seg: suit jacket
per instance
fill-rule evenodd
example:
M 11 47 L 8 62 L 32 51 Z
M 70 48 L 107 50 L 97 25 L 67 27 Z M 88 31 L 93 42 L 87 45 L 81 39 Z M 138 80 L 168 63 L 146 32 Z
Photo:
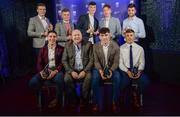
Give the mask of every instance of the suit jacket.
M 84 38 L 84 39 L 88 40 L 90 35 L 90 34 L 86 32 L 88 30 L 90 22 L 89 15 L 90 14 L 85 14 L 87 15 L 81 15 L 78 20 L 77 25 L 77 30 L 78 28 L 81 32 Z M 99 25 L 98 19 L 97 21 L 96 17 L 94 17 L 94 31 L 95 33 L 98 29 Z M 95 34 L 94 37 L 95 39 Z
M 119 64 L 119 58 L 120 54 L 119 49 L 120 51 L 119 47 L 116 42 L 112 40 L 110 43 L 108 50 L 107 61 L 108 59 L 108 65 L 112 71 L 113 71 L 118 68 Z M 97 70 L 102 69 L 102 70 L 104 69 L 106 65 L 105 56 L 103 51 L 103 47 L 100 43 L 96 43 L 93 48 L 94 62 L 95 68 L 99 69 Z
M 58 40 L 57 40 L 59 45 L 63 46 L 64 47 L 65 46 L 65 42 L 67 42 L 67 33 L 65 25 L 63 21 L 62 22 L 56 23 L 55 27 L 55 31 L 56 31 L 58 36 Z M 71 27 L 71 31 L 74 30 L 74 24 L 70 23 Z
M 37 67 L 38 72 L 42 71 L 47 64 L 49 63 L 48 58 L 48 46 L 46 45 L 42 48 L 41 48 L 38 56 Z M 63 52 L 64 48 L 58 45 L 56 45 L 55 52 L 55 66 L 58 71 L 61 71 L 63 67 L 62 63 L 61 62 Z
M 111 17 L 109 21 L 109 24 L 108 29 L 109 27 L 111 34 L 112 32 L 112 37 L 114 40 L 118 39 L 121 34 L 121 24 L 119 19 L 114 17 Z M 99 28 L 105 27 L 105 18 L 102 18 L 99 24 Z
M 74 69 L 75 71 L 75 47 L 72 41 L 70 41 L 66 43 L 65 48 L 63 53 L 62 62 L 65 68 L 66 72 L 71 73 Z M 82 49 L 81 52 L 83 67 L 83 69 L 85 72 L 90 71 L 92 66 L 93 66 L 93 55 L 92 51 L 93 53 L 92 48 L 93 50 L 92 46 L 91 42 L 90 42 L 83 40 L 82 39 L 81 48 Z
M 36 48 L 42 48 L 45 44 L 45 37 L 40 35 L 42 34 L 40 33 L 44 33 L 44 32 L 48 30 L 46 29 L 44 29 L 43 25 L 39 17 L 40 16 L 36 16 L 31 18 L 30 18 L 27 32 L 28 34 L 28 36 L 32 37 L 33 41 L 33 47 Z M 46 17 L 46 21 L 49 26 L 50 22 L 49 21 Z

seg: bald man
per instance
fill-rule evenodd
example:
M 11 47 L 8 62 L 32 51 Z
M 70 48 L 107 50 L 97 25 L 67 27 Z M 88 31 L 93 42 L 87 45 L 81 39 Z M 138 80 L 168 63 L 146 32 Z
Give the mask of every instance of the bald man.
M 65 68 L 66 73 L 64 78 L 65 86 L 69 99 L 67 100 L 71 103 L 69 104 L 77 104 L 78 100 L 77 99 L 77 93 L 75 88 L 76 84 L 78 81 L 83 82 L 82 87 L 81 98 L 82 102 L 81 105 L 87 105 L 88 103 L 89 94 L 90 90 L 90 82 L 91 76 L 90 72 L 93 65 L 93 61 L 92 46 L 91 42 L 85 41 L 87 40 L 82 39 L 82 35 L 80 31 L 76 29 L 72 33 L 72 41 L 67 42 L 64 49 L 62 60 L 62 62 Z

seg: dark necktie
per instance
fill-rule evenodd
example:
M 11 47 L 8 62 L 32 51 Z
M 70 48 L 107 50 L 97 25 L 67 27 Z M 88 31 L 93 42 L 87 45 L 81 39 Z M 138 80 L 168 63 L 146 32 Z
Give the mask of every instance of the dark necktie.
M 133 56 L 132 49 L 132 45 L 130 45 L 130 69 L 133 69 Z

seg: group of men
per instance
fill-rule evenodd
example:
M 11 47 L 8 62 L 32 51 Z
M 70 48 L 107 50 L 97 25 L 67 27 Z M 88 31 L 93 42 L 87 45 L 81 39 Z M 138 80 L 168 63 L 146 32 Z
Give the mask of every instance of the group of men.
M 127 88 L 132 79 L 136 80 L 142 92 L 144 88 L 148 83 L 148 78 L 143 72 L 145 64 L 144 51 L 142 47 L 137 44 L 139 38 L 144 38 L 145 34 L 144 25 L 142 20 L 136 16 L 136 9 L 134 4 L 129 4 L 128 9 L 128 13 L 129 17 L 123 21 L 122 30 L 119 19 L 111 16 L 111 6 L 106 3 L 103 7 L 104 19 L 103 17 L 99 22 L 94 15 L 96 11 L 96 3 L 91 1 L 88 5 L 88 14 L 80 16 L 76 25 L 73 24 L 70 20 L 70 13 L 69 9 L 63 9 L 61 13 L 62 21 L 56 24 L 53 31 L 53 27 L 49 21 L 45 16 L 46 10 L 46 5 L 40 2 L 37 6 L 37 11 L 38 15 L 29 19 L 28 35 L 33 38 L 33 45 L 37 59 L 37 68 L 38 72 L 30 81 L 30 86 L 37 91 L 41 89 L 43 82 L 47 81 L 54 82 L 57 86 L 57 98 L 50 103 L 50 107 L 51 107 L 61 101 L 63 91 L 66 92 L 70 104 L 77 104 L 76 82 L 82 82 L 81 105 L 88 105 L 89 101 L 90 91 L 92 90 L 93 111 L 99 110 L 100 90 L 103 81 L 108 81 L 112 82 L 112 107 L 115 111 L 119 105 L 119 101 L 122 89 Z M 118 43 L 118 39 L 121 34 L 124 36 L 126 43 L 119 47 Z M 95 37 L 99 35 L 100 42 L 96 42 Z M 133 72 L 137 70 L 137 72 Z

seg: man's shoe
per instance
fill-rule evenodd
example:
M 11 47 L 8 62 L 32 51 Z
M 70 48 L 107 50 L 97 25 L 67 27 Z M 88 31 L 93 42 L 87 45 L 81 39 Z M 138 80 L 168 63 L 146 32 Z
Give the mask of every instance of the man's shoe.
M 95 112 L 99 111 L 98 110 L 98 105 L 96 104 L 95 103 L 92 107 L 92 111 Z
M 49 103 L 48 108 L 53 108 L 57 106 L 58 102 L 58 100 L 56 98 L 54 99 Z

